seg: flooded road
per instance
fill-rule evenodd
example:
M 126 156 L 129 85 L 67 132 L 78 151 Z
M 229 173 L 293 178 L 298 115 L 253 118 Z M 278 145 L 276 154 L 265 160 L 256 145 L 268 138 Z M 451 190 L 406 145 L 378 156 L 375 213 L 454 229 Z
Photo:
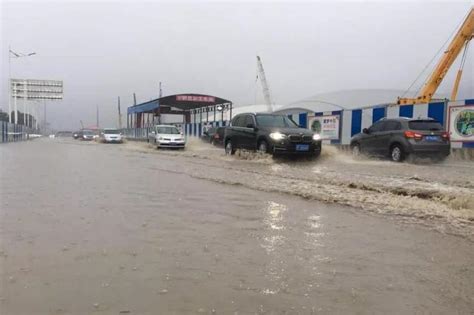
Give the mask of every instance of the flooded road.
M 472 164 L 456 162 L 432 166 L 396 164 L 383 161 L 358 162 L 330 152 L 315 162 L 274 161 L 270 158 L 246 156 L 225 157 L 220 150 L 194 143 L 186 152 L 157 151 L 142 143 L 111 145 L 56 139 L 42 139 L 37 141 L 9 144 L 0 147 L 2 166 L 0 182 L 1 230 L 0 270 L 1 276 L 0 313 L 9 315 L 50 314 L 315 314 L 394 313 L 470 314 L 474 308 L 474 243 L 472 239 Z

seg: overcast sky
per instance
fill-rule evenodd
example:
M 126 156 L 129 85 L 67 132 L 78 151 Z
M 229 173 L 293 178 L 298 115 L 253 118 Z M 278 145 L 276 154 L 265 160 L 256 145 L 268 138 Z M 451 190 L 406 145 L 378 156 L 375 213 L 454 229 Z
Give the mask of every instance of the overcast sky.
M 192 1 L 188 2 L 94 1 L 36 1 L 22 2 L 1 0 L 1 31 L 2 83 L 1 108 L 7 110 L 8 46 L 21 53 L 36 52 L 37 56 L 12 60 L 11 66 L 13 78 L 64 79 L 64 101 L 48 103 L 48 120 L 58 129 L 77 129 L 80 120 L 89 125 L 95 124 L 96 105 L 100 105 L 101 125 L 116 126 L 117 95 L 122 99 L 122 112 L 133 100 L 132 93 L 136 91 L 138 103 L 158 97 L 158 82 L 162 80 L 164 95 L 190 92 L 214 95 L 232 100 L 236 105 L 260 104 L 263 100 L 260 85 L 255 82 L 256 68 L 256 54 L 261 55 L 275 104 L 284 104 L 323 92 L 348 89 L 407 89 L 412 82 L 459 25 L 473 4 L 473 1 L 423 2 L 241 2 L 237 1 L 215 2 Z M 460 89 L 460 98 L 474 98 L 474 47 L 471 47 Z M 457 68 L 456 62 L 438 91 L 449 95 Z

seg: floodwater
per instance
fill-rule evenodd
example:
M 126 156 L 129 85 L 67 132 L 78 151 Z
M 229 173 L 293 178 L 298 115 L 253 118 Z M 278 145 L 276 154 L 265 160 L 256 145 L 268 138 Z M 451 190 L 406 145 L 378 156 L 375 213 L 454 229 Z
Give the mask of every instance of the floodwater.
M 473 210 L 470 201 L 474 187 L 473 167 L 469 162 L 449 161 L 441 165 L 395 164 L 379 160 L 357 161 L 328 149 L 318 161 L 275 161 L 268 157 L 244 153 L 234 157 L 223 156 L 223 150 L 193 142 L 185 152 L 158 151 L 142 143 L 108 145 L 61 139 L 42 139 L 1 146 L 0 199 L 1 214 L 0 239 L 0 314 L 16 315 L 43 314 L 382 314 L 470 314 L 474 308 L 474 243 L 472 238 Z

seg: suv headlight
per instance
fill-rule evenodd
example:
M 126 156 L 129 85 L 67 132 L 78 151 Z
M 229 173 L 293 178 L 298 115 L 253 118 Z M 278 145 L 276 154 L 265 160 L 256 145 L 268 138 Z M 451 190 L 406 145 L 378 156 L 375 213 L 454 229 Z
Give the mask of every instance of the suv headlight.
M 280 140 L 286 139 L 287 136 L 286 135 L 279 132 L 274 132 L 269 134 L 270 138 L 277 141 Z
M 320 140 L 321 140 L 321 138 L 320 134 L 314 134 L 313 136 L 313 140 L 317 141 Z
M 159 136 L 158 139 L 159 140 L 163 140 L 163 137 Z

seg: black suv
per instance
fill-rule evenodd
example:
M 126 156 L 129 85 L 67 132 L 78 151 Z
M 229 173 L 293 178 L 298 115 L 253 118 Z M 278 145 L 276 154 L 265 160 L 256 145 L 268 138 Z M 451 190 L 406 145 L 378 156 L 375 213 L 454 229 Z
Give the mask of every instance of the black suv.
M 357 156 L 361 153 L 366 153 L 371 155 L 388 156 L 394 161 L 398 162 L 402 161 L 411 154 L 426 157 L 430 157 L 439 160 L 445 159 L 450 153 L 450 144 L 449 135 L 440 123 L 430 118 L 426 119 L 396 118 L 391 119 L 383 119 L 375 123 L 369 128 L 364 128 L 362 133 L 355 135 L 351 140 L 351 146 L 353 154 Z
M 309 130 L 302 128 L 289 118 L 283 115 L 259 113 L 244 113 L 236 116 L 232 119 L 230 127 L 225 128 L 224 143 L 226 154 L 234 154 L 236 149 L 246 149 L 275 154 L 281 153 L 306 154 L 315 157 L 319 156 L 321 152 L 321 140 L 319 134 L 315 134 Z

